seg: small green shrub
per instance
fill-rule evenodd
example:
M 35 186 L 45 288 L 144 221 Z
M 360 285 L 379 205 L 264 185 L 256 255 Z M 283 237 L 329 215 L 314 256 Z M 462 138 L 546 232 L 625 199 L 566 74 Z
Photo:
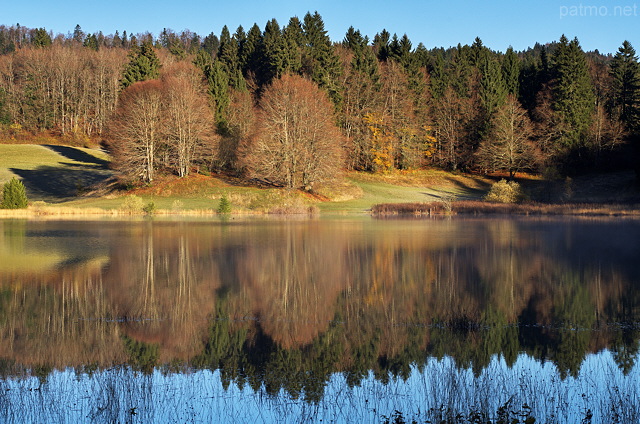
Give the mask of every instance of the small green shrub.
M 2 201 L 0 204 L 0 208 L 5 209 L 25 209 L 28 205 L 28 201 L 24 184 L 14 176 L 10 181 L 4 184 L 2 195 Z
M 217 209 L 217 213 L 222 214 L 227 214 L 231 213 L 232 209 L 231 204 L 225 193 L 221 198 Z
M 143 207 L 143 210 L 146 214 L 151 215 L 156 211 L 156 206 L 154 202 L 152 201 L 148 203 Z
M 501 180 L 493 184 L 488 194 L 483 199 L 489 202 L 504 203 L 517 203 L 524 200 L 525 196 L 520 184 L 514 181 L 507 181 L 501 178 Z

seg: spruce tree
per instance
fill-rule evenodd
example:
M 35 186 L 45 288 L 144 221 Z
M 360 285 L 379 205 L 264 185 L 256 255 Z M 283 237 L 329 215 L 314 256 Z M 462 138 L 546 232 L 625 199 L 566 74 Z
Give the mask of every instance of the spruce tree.
M 14 176 L 10 181 L 4 184 L 3 191 L 2 201 L 0 204 L 0 208 L 5 209 L 25 209 L 28 205 L 28 201 L 24 184 Z
M 484 58 L 481 67 L 480 97 L 487 115 L 492 116 L 499 107 L 504 103 L 507 94 L 507 90 L 499 64 L 496 57 L 487 54 Z
M 492 131 L 494 117 L 498 109 L 504 104 L 507 94 L 507 89 L 504 82 L 501 69 L 497 59 L 491 54 L 487 52 L 483 57 L 481 65 L 480 97 L 483 108 L 483 112 L 482 122 L 480 122 L 479 135 L 481 139 L 486 138 Z
M 254 24 L 247 33 L 245 42 L 242 49 L 239 53 L 240 55 L 239 59 L 241 68 L 245 76 L 254 75 L 254 76 L 260 73 L 261 66 L 263 59 L 263 39 L 262 32 L 256 23 Z
M 287 55 L 285 48 L 284 40 L 278 23 L 274 18 L 266 23 L 263 39 L 265 60 L 263 64 L 263 68 L 259 80 L 262 85 L 270 83 L 274 78 L 278 78 L 283 75 L 287 69 Z
M 612 114 L 622 121 L 626 128 L 632 131 L 640 130 L 640 66 L 634 49 L 628 41 L 624 41 L 622 45 L 612 60 L 610 72 L 612 79 Z
M 206 52 L 212 57 L 217 57 L 220 42 L 217 36 L 212 32 L 204 38 L 202 45 L 202 49 Z
M 240 66 L 239 47 L 236 39 L 230 35 L 229 31 L 226 25 L 222 29 L 220 37 L 219 59 L 225 67 L 225 70 L 228 77 L 230 86 L 235 87 L 240 85 L 241 83 L 238 78 Z
M 586 140 L 589 127 L 591 123 L 595 100 L 595 96 L 591 79 L 588 70 L 585 55 L 576 38 L 570 42 L 563 34 L 553 58 L 554 62 L 553 67 L 554 76 L 553 95 L 553 107 L 563 123 L 565 128 L 559 141 L 561 150 L 565 148 L 572 150 L 583 147 Z
M 120 83 L 122 89 L 126 88 L 136 82 L 159 78 L 160 62 L 151 43 L 148 39 L 139 47 L 133 48 L 130 54 L 130 60 L 123 73 Z
M 449 85 L 449 81 L 445 66 L 445 62 L 442 50 L 436 50 L 430 74 L 430 88 L 432 96 L 436 99 L 440 99 L 444 95 L 446 90 Z
M 312 80 L 327 92 L 335 105 L 340 104 L 341 98 L 339 83 L 339 77 L 341 74 L 341 65 L 340 60 L 334 50 L 330 39 L 324 26 L 324 23 L 317 11 L 313 15 L 309 13 L 304 16 L 302 27 L 304 34 L 304 59 L 305 67 L 304 71 L 310 76 Z
M 38 47 L 46 47 L 52 44 L 51 37 L 45 28 L 39 28 L 35 30 L 32 42 L 33 46 Z
M 389 32 L 384 28 L 382 31 L 374 36 L 373 42 L 374 50 L 377 54 L 378 60 L 382 61 L 386 61 L 389 57 L 390 53 L 390 40 L 391 36 Z
M 517 96 L 520 88 L 519 82 L 520 72 L 520 60 L 510 45 L 505 54 L 502 63 L 502 73 L 507 93 Z

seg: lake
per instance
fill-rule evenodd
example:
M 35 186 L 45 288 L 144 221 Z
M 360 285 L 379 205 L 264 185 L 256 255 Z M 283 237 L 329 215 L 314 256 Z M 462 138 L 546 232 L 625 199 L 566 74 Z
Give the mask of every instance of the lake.
M 627 423 L 640 421 L 640 370 L 637 366 L 640 328 L 640 221 L 617 219 L 521 218 L 390 219 L 340 217 L 296 220 L 263 219 L 46 221 L 0 220 L 0 423 L 162 423 L 211 422 L 508 423 Z

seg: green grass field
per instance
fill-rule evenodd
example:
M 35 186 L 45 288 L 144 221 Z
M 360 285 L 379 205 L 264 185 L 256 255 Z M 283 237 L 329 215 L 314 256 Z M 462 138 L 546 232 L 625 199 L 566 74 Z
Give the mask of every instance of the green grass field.
M 112 171 L 108 169 L 108 156 L 101 150 L 53 145 L 22 145 L 0 144 L 0 183 L 4 183 L 14 177 L 18 177 L 25 184 L 30 201 L 44 201 L 54 203 L 60 203 L 74 198 L 84 190 L 112 176 Z
M 488 187 L 487 181 L 476 177 L 458 176 L 440 171 L 418 171 L 378 175 L 362 173 L 349 173 L 342 181 L 322 186 L 318 192 L 318 196 L 275 188 L 259 188 L 240 184 L 228 178 L 194 176 L 184 179 L 169 178 L 157 181 L 149 187 L 141 188 L 128 193 L 112 193 L 101 196 L 86 196 L 82 194 L 91 186 L 114 175 L 108 167 L 108 156 L 101 150 L 51 145 L 22 145 L 0 144 L 0 184 L 15 176 L 25 183 L 31 203 L 37 201 L 77 208 L 100 208 L 109 210 L 122 208 L 130 194 L 139 197 L 145 205 L 152 201 L 157 209 L 174 210 L 215 210 L 223 194 L 229 198 L 235 211 L 267 212 L 276 209 L 287 211 L 303 210 L 312 204 L 325 213 L 361 213 L 370 209 L 373 204 L 393 202 L 422 202 L 435 200 L 444 196 L 468 199 L 480 197 Z
M 217 209 L 221 196 L 228 196 L 234 212 L 304 212 L 310 205 L 326 214 L 363 213 L 376 204 L 390 203 L 429 202 L 440 199 L 472 200 L 481 199 L 495 180 L 478 176 L 434 170 L 401 171 L 385 174 L 373 174 L 358 172 L 347 173 L 341 180 L 316 186 L 316 193 L 312 194 L 278 188 L 261 188 L 247 185 L 230 177 L 194 175 L 182 179 L 170 176 L 159 179 L 149 186 L 126 192 L 92 191 L 95 186 L 113 177 L 107 154 L 96 149 L 51 145 L 22 145 L 0 144 L 0 185 L 15 176 L 24 181 L 30 202 L 74 208 L 116 210 L 124 208 L 129 195 L 136 195 L 144 206 L 153 201 L 155 208 L 170 211 L 209 211 Z M 630 201 L 638 197 L 633 172 L 581 177 L 570 181 L 546 182 L 536 178 L 523 179 L 522 183 L 534 200 L 555 201 L 559 199 L 575 201 Z M 541 195 L 555 198 L 544 199 Z

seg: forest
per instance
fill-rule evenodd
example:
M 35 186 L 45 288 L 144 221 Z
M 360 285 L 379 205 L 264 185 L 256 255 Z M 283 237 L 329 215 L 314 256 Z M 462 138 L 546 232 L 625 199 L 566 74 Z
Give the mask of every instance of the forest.
M 48 134 L 73 145 L 103 145 L 112 155 L 113 165 L 128 182 L 151 183 L 158 175 L 223 172 L 291 188 L 313 189 L 314 184 L 338 175 L 344 169 L 379 173 L 429 167 L 486 174 L 500 173 L 511 178 L 523 171 L 551 178 L 588 172 L 633 169 L 640 172 L 640 68 L 634 46 L 624 39 L 616 53 L 585 52 L 577 39 L 561 35 L 557 41 L 533 46 L 525 51 L 494 51 L 477 38 L 470 44 L 431 49 L 383 29 L 371 39 L 351 26 L 339 42 L 329 39 L 321 16 L 316 12 L 293 18 L 283 27 L 273 18 L 262 29 L 255 23 L 247 32 L 241 25 L 232 33 L 226 25 L 217 36 L 165 29 L 158 35 L 84 33 L 79 25 L 67 36 L 42 29 L 0 25 L 0 129 L 4 142 L 28 142 L 38 134 Z

